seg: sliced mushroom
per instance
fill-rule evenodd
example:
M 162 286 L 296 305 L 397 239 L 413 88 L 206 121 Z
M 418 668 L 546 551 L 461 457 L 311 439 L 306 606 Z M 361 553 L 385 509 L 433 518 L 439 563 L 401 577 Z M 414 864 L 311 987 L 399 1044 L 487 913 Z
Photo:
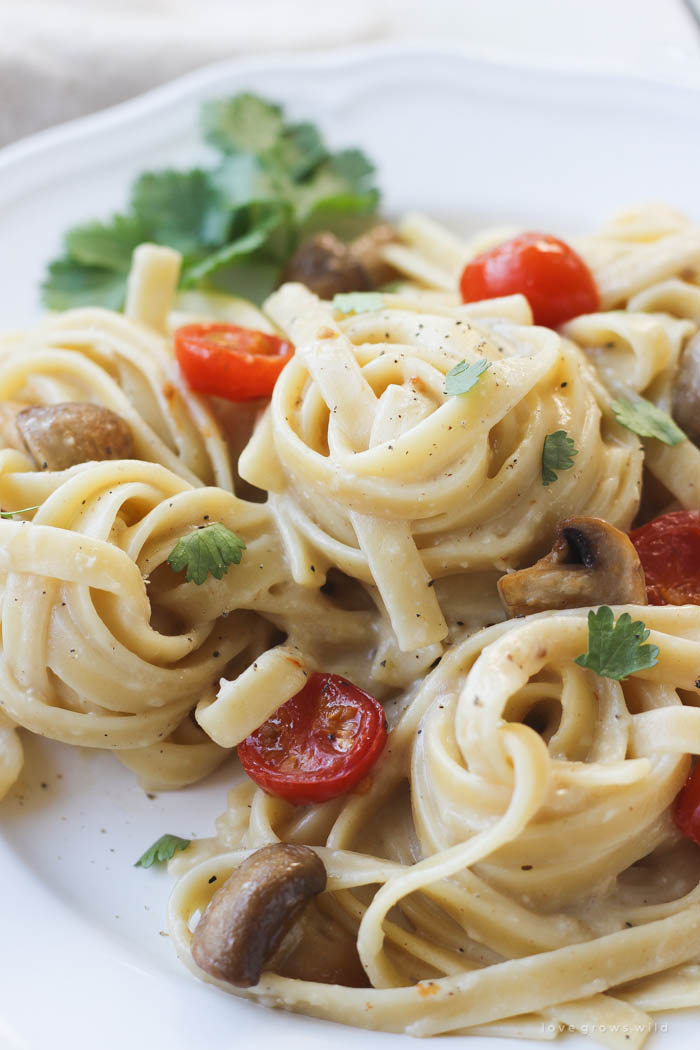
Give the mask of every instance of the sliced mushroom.
M 673 394 L 673 417 L 687 435 L 696 445 L 700 445 L 700 331 L 690 341 L 683 352 L 675 378 Z
M 192 955 L 197 965 L 212 976 L 240 987 L 249 987 L 256 984 L 286 933 L 310 900 L 325 889 L 327 876 L 324 865 L 316 853 L 308 847 L 282 843 L 275 843 L 256 851 L 239 866 L 213 896 L 195 930 L 192 945 Z
M 381 223 L 369 230 L 351 243 L 350 248 L 351 253 L 361 264 L 368 275 L 371 287 L 376 288 L 391 281 L 397 277 L 397 271 L 383 259 L 383 248 L 393 242 L 397 241 L 397 235 L 393 228 L 385 223 Z
M 576 517 L 563 520 L 558 525 L 552 551 L 532 566 L 503 576 L 498 580 L 498 591 L 509 617 L 521 616 L 548 610 L 585 607 L 591 605 L 646 604 L 647 600 L 644 572 L 635 548 L 627 535 L 602 519 L 590 517 Z
M 302 283 L 322 299 L 332 299 L 335 294 L 344 292 L 370 290 L 372 286 L 367 272 L 362 264 L 352 253 L 349 247 L 332 234 L 326 232 L 320 233 L 303 243 L 289 261 L 282 280 Z
M 371 290 L 386 282 L 396 275 L 392 267 L 385 263 L 382 257 L 382 248 L 396 237 L 393 231 L 386 223 L 375 227 L 350 244 L 345 244 L 330 232 L 319 233 L 302 244 L 288 263 L 283 280 L 301 282 L 322 299 L 332 299 L 335 294 L 347 292 Z
M 63 470 L 83 462 L 130 458 L 133 454 L 133 441 L 129 425 L 118 415 L 105 407 L 85 402 L 68 402 L 51 405 L 34 406 L 21 410 L 16 417 L 16 426 L 28 450 L 42 469 Z
M 312 900 L 286 934 L 274 955 L 269 961 L 267 968 L 278 975 L 318 983 L 337 984 L 347 987 L 369 987 L 370 983 L 358 955 L 356 937 L 331 917 L 323 912 L 316 902 Z

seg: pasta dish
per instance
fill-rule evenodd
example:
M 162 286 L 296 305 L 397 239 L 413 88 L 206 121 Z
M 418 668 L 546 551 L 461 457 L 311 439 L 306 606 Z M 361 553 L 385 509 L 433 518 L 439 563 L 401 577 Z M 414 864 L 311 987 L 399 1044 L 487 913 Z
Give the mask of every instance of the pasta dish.
M 612 1047 L 640 1047 L 660 1011 L 700 1005 L 700 779 L 692 772 L 700 741 L 700 228 L 666 206 L 627 211 L 594 235 L 560 241 L 547 235 L 492 228 L 466 241 L 420 214 L 369 231 L 344 255 L 317 233 L 261 306 L 219 292 L 177 291 L 183 253 L 147 242 L 134 250 L 123 310 L 87 305 L 50 313 L 33 327 L 0 338 L 2 633 L 0 660 L 0 791 L 7 792 L 20 773 L 25 730 L 71 745 L 112 750 L 148 790 L 182 789 L 228 761 L 231 785 L 212 838 L 193 842 L 166 834 L 142 862 L 170 859 L 169 930 L 182 963 L 223 991 L 346 1024 L 414 1035 L 509 1035 L 539 1038 L 573 1026 Z

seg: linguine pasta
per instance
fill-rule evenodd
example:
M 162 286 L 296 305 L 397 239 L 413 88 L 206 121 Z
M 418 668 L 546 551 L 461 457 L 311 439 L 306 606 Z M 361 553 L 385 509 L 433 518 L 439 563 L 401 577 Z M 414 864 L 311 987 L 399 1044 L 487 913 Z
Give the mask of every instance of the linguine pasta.
M 0 504 L 13 520 L 1 520 L 0 792 L 8 790 L 22 768 L 19 730 L 114 752 L 150 788 L 179 788 L 209 774 L 319 670 L 342 675 L 383 702 L 390 733 L 381 759 L 355 790 L 330 801 L 298 806 L 266 793 L 233 764 L 228 802 L 212 839 L 194 843 L 170 862 L 177 879 L 168 910 L 177 955 L 197 976 L 260 1002 L 352 1025 L 414 1035 L 483 1033 L 540 1038 L 572 1026 L 615 1048 L 641 1046 L 659 1010 L 700 1005 L 700 851 L 675 828 L 670 810 L 700 749 L 700 609 L 695 606 L 617 606 L 648 627 L 659 662 L 616 681 L 575 663 L 587 646 L 587 609 L 548 611 L 506 621 L 495 581 L 547 554 L 562 518 L 596 516 L 627 532 L 643 503 L 646 518 L 669 509 L 700 509 L 700 451 L 687 437 L 672 446 L 634 433 L 619 423 L 612 399 L 640 395 L 670 414 L 681 361 L 700 324 L 700 231 L 683 217 L 661 207 L 635 210 L 574 245 L 593 271 L 603 306 L 554 330 L 534 325 L 528 301 L 519 295 L 462 306 L 455 291 L 464 263 L 514 231 L 491 231 L 465 242 L 422 216 L 408 216 L 383 254 L 405 278 L 373 308 L 345 311 L 296 284 L 285 284 L 268 299 L 256 327 L 279 332 L 296 346 L 267 403 L 240 415 L 237 434 L 228 433 L 220 405 L 190 392 L 174 361 L 168 327 L 188 320 L 174 300 L 178 261 L 172 252 L 143 245 L 137 252 L 124 316 L 94 307 L 69 311 L 0 340 L 0 395 L 8 420 L 17 406 L 88 400 L 118 413 L 132 430 L 133 457 L 43 470 L 3 422 Z M 329 883 L 314 905 L 318 918 L 348 939 L 367 986 L 325 983 L 269 970 L 248 990 L 217 981 L 196 966 L 191 951 L 192 934 L 215 889 L 254 851 L 276 841 L 311 846 L 325 864 Z M 222 578 L 188 583 L 167 564 L 177 540 L 209 522 L 220 522 L 245 541 L 245 555 Z M 543 442 L 562 430 L 575 442 L 576 457 L 551 486 L 542 483 Z M 461 362 L 488 364 L 466 397 L 445 394 L 445 376 Z

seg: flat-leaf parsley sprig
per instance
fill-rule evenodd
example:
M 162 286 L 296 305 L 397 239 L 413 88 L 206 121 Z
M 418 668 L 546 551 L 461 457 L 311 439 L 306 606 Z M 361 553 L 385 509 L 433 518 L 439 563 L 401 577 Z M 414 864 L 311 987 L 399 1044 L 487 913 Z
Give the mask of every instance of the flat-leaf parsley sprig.
M 624 427 L 642 437 L 649 437 L 654 438 L 670 446 L 674 446 L 685 440 L 685 434 L 668 414 L 651 402 L 638 395 L 633 401 L 625 399 L 616 399 L 610 403 L 618 422 Z
M 658 662 L 659 646 L 644 644 L 651 633 L 642 621 L 633 621 L 628 613 L 622 613 L 615 623 L 612 608 L 602 605 L 597 611 L 591 610 L 588 615 L 588 651 L 574 659 L 579 666 L 592 670 L 600 676 L 620 681 L 636 672 L 654 667 Z
M 180 285 L 231 293 L 261 302 L 280 281 L 286 263 L 303 239 L 322 229 L 350 239 L 368 227 L 378 207 L 379 194 L 374 184 L 374 167 L 359 149 L 330 150 L 315 125 L 285 121 L 281 107 L 248 93 L 203 104 L 201 118 L 204 139 L 216 154 L 212 165 L 184 171 L 164 170 L 143 173 L 133 184 L 125 213 L 75 226 L 65 234 L 64 254 L 50 264 L 42 290 L 45 305 L 56 310 L 90 303 L 120 310 L 124 302 L 127 276 L 135 247 L 145 241 L 170 246 L 184 255 Z
M 168 558 L 168 563 L 176 573 L 186 569 L 186 582 L 193 582 L 198 585 L 203 584 L 209 575 L 221 580 L 231 564 L 239 565 L 246 546 L 243 540 L 221 523 L 217 522 L 204 526 L 200 526 L 179 540 Z
M 133 865 L 148 868 L 155 864 L 165 863 L 173 857 L 176 851 L 183 851 L 187 849 L 192 840 L 166 833 L 154 842 Z
M 444 392 L 448 395 L 459 395 L 467 393 L 474 387 L 481 377 L 491 366 L 491 362 L 484 358 L 468 364 L 463 360 L 453 367 L 445 376 Z
M 573 439 L 568 436 L 566 430 L 560 430 L 547 435 L 544 440 L 541 462 L 542 466 L 541 471 L 542 483 L 545 487 L 558 480 L 557 471 L 569 470 L 573 465 L 574 458 L 578 453 Z

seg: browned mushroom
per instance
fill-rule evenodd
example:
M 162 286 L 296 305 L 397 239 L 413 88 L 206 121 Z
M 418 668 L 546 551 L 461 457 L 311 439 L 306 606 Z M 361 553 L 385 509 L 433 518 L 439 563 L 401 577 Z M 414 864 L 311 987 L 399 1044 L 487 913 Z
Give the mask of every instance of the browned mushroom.
M 547 610 L 585 607 L 590 605 L 647 604 L 644 573 L 637 552 L 626 534 L 602 519 L 590 517 L 576 517 L 563 520 L 558 525 L 552 551 L 532 566 L 503 576 L 498 580 L 498 591 L 509 617 L 521 616 Z
M 129 426 L 119 415 L 101 406 L 85 402 L 68 402 L 57 404 L 25 408 L 16 415 L 15 424 L 28 450 L 42 469 L 63 470 L 82 462 L 130 458 L 133 453 L 132 435 Z
M 248 987 L 255 984 L 289 929 L 310 900 L 325 889 L 327 876 L 324 865 L 316 853 L 308 847 L 277 842 L 256 851 L 238 867 L 213 896 L 195 930 L 192 945 L 192 955 L 198 966 L 212 976 L 241 987 Z
M 316 901 L 311 901 L 286 934 L 274 955 L 269 961 L 267 968 L 278 975 L 307 981 L 342 985 L 348 987 L 369 987 L 370 983 L 359 957 L 355 936 L 321 910 Z
M 393 230 L 384 223 L 373 228 L 350 244 L 345 244 L 330 232 L 319 233 L 303 243 L 289 261 L 283 277 L 283 281 L 299 281 L 323 299 L 332 299 L 335 294 L 347 292 L 372 290 L 396 276 L 395 270 L 382 259 L 382 248 L 396 237 Z
M 673 417 L 687 435 L 696 445 L 700 445 L 700 333 L 697 333 L 690 341 L 683 352 L 675 378 L 673 394 Z
M 367 274 L 372 288 L 377 288 L 397 278 L 397 271 L 383 258 L 383 249 L 389 244 L 398 240 L 395 230 L 389 225 L 384 222 L 373 227 L 350 244 L 350 250 L 353 256 L 361 263 Z

